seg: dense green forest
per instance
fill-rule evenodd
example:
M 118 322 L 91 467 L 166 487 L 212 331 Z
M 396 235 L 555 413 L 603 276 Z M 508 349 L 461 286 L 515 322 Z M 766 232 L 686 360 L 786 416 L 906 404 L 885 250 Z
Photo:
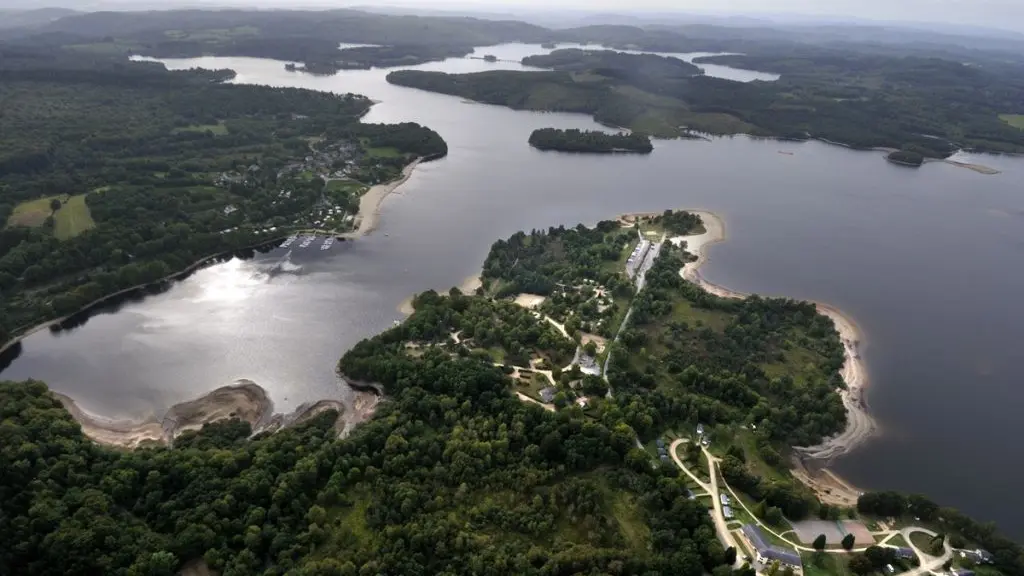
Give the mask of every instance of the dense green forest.
M 819 138 L 861 148 L 880 147 L 901 148 L 932 157 L 946 157 L 961 146 L 986 151 L 1024 151 L 1024 133 L 1000 120 L 1000 114 L 1017 109 L 1024 96 L 1024 75 L 931 58 L 882 56 L 842 53 L 838 56 L 803 59 L 775 68 L 776 61 L 766 57 L 715 57 L 712 61 L 783 73 L 779 81 L 740 83 L 711 77 L 686 75 L 645 64 L 651 56 L 621 54 L 615 58 L 601 56 L 605 51 L 558 50 L 549 55 L 524 58 L 524 64 L 553 67 L 553 72 L 500 71 L 458 75 L 418 71 L 399 71 L 388 74 L 388 82 L 521 109 L 589 113 L 598 121 L 662 137 L 685 135 L 689 131 L 723 134 L 741 133 L 795 139 Z
M 0 383 L 0 465 L 6 471 L 0 478 L 4 514 L 0 516 L 0 573 L 173 575 L 183 564 L 200 560 L 224 576 L 255 574 L 339 575 L 372 574 L 574 574 L 675 575 L 730 574 L 703 505 L 688 499 L 677 469 L 652 468 L 646 455 L 633 446 L 631 433 L 523 403 L 508 394 L 509 381 L 497 367 L 431 350 L 417 358 L 401 352 L 400 328 L 357 345 L 340 363 L 349 374 L 384 384 L 389 398 L 374 419 L 343 440 L 334 439 L 333 413 L 322 414 L 307 424 L 247 440 L 248 426 L 234 422 L 218 423 L 178 438 L 174 447 L 118 452 L 93 445 L 41 383 Z
M 677 58 L 648 54 L 634 54 L 605 50 L 559 49 L 548 54 L 529 56 L 521 61 L 525 65 L 564 71 L 590 72 L 611 78 L 617 78 L 629 83 L 638 82 L 648 79 L 657 79 L 663 81 L 670 79 L 683 79 L 704 74 L 698 66 Z
M 566 330 L 575 338 L 580 330 L 608 337 L 614 335 L 633 295 L 633 285 L 624 273 L 624 263 L 637 238 L 635 231 L 622 229 L 616 222 L 603 221 L 591 229 L 580 225 L 574 228 L 557 227 L 544 231 L 535 230 L 528 234 L 521 232 L 493 244 L 483 267 L 482 278 L 487 293 L 496 297 L 512 296 L 523 292 L 547 297 L 539 310 L 565 324 Z
M 912 150 L 928 157 L 946 157 L 956 148 L 1015 152 L 1024 151 L 1024 133 L 999 119 L 1020 112 L 1024 94 L 1024 69 L 1019 42 L 907 31 L 906 36 L 930 39 L 907 43 L 889 29 L 830 27 L 786 33 L 776 29 L 736 28 L 716 26 L 638 26 L 598 25 L 556 30 L 521 22 L 458 17 L 431 17 L 376 14 L 352 10 L 263 12 L 239 10 L 210 11 L 182 10 L 161 12 L 72 14 L 49 22 L 3 31 L 22 45 L 60 45 L 87 55 L 199 56 L 208 54 L 264 57 L 296 62 L 309 71 L 329 74 L 339 69 L 402 66 L 469 54 L 474 47 L 510 42 L 577 42 L 661 52 L 726 51 L 744 54 L 707 57 L 701 60 L 781 73 L 780 81 L 743 83 L 701 76 L 698 67 L 674 58 L 599 50 L 558 50 L 549 55 L 528 57 L 524 63 L 552 68 L 566 74 L 538 76 L 514 72 L 470 76 L 460 80 L 399 74 L 392 78 L 397 83 L 524 109 L 568 111 L 591 114 L 600 121 L 657 136 L 676 137 L 695 131 L 716 134 L 742 133 L 795 139 L 820 138 L 860 148 L 883 147 Z M 370 44 L 339 51 L 339 43 Z
M 52 43 L 57 37 L 59 42 L 83 53 L 118 54 L 136 54 L 158 57 L 194 57 L 206 55 L 263 57 L 302 63 L 308 71 L 327 74 L 343 69 L 409 65 L 469 54 L 475 46 L 514 41 L 538 41 L 547 33 L 546 29 L 524 23 L 457 17 L 429 18 L 375 14 L 353 10 L 308 11 L 182 10 L 150 12 L 102 12 L 74 15 L 25 31 L 26 41 Z M 339 51 L 339 43 L 366 44 L 372 45 Z
M 385 126 L 359 123 L 371 103 L 366 97 L 291 89 L 221 84 L 231 71 L 168 72 L 160 64 L 127 62 L 102 56 L 85 56 L 63 49 L 40 49 L 0 45 L 0 98 L 4 103 L 0 149 L 0 270 L 0 343 L 32 325 L 73 312 L 104 295 L 165 277 L 207 256 L 263 242 L 309 225 L 318 206 L 338 205 L 355 212 L 360 188 L 394 177 L 414 156 L 434 157 L 446 154 L 446 143 L 435 133 L 414 123 Z M 343 167 L 352 160 L 351 175 L 364 181 L 348 187 L 328 187 L 320 176 Z
M 653 146 L 648 136 L 637 133 L 611 133 L 573 129 L 564 130 L 551 128 L 533 130 L 528 140 L 530 145 L 541 150 L 551 150 L 571 152 L 605 153 L 624 152 L 649 153 L 653 151 Z

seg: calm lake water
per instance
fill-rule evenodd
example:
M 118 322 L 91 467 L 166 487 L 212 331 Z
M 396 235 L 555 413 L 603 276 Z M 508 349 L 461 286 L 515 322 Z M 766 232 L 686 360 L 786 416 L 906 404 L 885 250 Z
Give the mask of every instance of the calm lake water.
M 25 339 L 21 356 L 1 375 L 6 379 L 38 378 L 79 400 L 85 409 L 110 417 L 141 416 L 244 377 L 267 387 L 279 410 L 289 410 L 304 401 L 348 393 L 333 374 L 337 358 L 356 342 L 389 327 L 400 316 L 395 307 L 412 293 L 432 288 L 444 290 L 477 273 L 492 242 L 522 229 L 595 222 L 624 212 L 685 208 L 714 210 L 725 218 L 729 240 L 712 248 L 705 273 L 709 280 L 738 290 L 827 301 L 850 314 L 865 332 L 871 381 L 868 399 L 884 435 L 835 464 L 838 471 L 859 486 L 920 492 L 986 520 L 995 520 L 1012 536 L 1024 537 L 1018 493 L 1024 482 L 1024 463 L 1013 443 L 1024 434 L 1024 395 L 1018 374 L 1024 339 L 1024 268 L 1020 264 L 1024 248 L 1024 160 L 1005 157 L 969 157 L 1004 171 L 992 177 L 937 162 L 914 170 L 891 165 L 877 152 L 857 152 L 826 144 L 761 141 L 740 137 L 703 141 L 658 141 L 653 155 L 604 157 L 539 152 L 526 145 L 528 134 L 537 127 L 599 128 L 588 116 L 514 111 L 386 84 L 384 70 L 350 71 L 326 78 L 286 72 L 281 62 L 240 58 L 166 60 L 168 67 L 232 68 L 239 73 L 235 81 L 364 94 L 380 102 L 366 118 L 367 122 L 417 121 L 438 131 L 450 144 L 447 158 L 421 165 L 399 193 L 387 199 L 379 229 L 369 237 L 322 252 L 316 247 L 279 249 L 246 261 L 234 260 L 206 268 L 160 294 L 93 317 L 83 326 L 63 334 L 40 333 Z M 521 66 L 458 58 L 417 68 L 460 72 Z M 539 51 L 539 47 L 512 45 L 480 49 L 511 60 Z

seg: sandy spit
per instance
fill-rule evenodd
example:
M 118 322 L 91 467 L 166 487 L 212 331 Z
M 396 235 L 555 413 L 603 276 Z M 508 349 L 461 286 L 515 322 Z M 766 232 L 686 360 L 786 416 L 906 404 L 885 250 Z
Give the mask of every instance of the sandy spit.
M 340 432 L 348 426 L 349 415 L 344 404 L 340 400 L 328 399 L 304 404 L 290 414 L 273 414 L 273 402 L 262 387 L 249 380 L 239 380 L 234 384 L 218 388 L 196 399 L 174 405 L 161 417 L 152 416 L 141 420 L 114 420 L 89 413 L 80 408 L 72 398 L 63 394 L 53 393 L 80 425 L 85 435 L 99 444 L 122 448 L 133 449 L 146 444 L 171 445 L 176 437 L 185 431 L 200 429 L 204 424 L 230 418 L 238 418 L 247 422 L 252 426 L 254 432 L 271 431 L 304 422 L 318 414 L 331 409 L 338 410 L 343 416 L 337 425 Z
M 845 361 L 840 372 L 847 388 L 838 391 L 847 410 L 848 421 L 847 428 L 840 434 L 812 447 L 795 447 L 796 451 L 804 458 L 827 461 L 849 452 L 870 438 L 877 430 L 877 424 L 868 412 L 863 393 L 868 383 L 867 370 L 859 350 L 863 338 L 860 329 L 852 319 L 839 310 L 827 304 L 814 302 L 818 312 L 832 320 L 843 344 L 845 352 Z M 670 238 L 674 245 L 679 245 L 685 241 L 688 251 L 698 256 L 697 260 L 686 264 L 680 272 L 683 278 L 700 286 L 710 293 L 727 298 L 746 298 L 747 294 L 711 283 L 700 274 L 700 268 L 708 259 L 707 247 L 727 239 L 724 221 L 715 213 L 694 211 L 702 219 L 706 232 L 699 235 Z
M 378 223 L 382 205 L 385 199 L 410 178 L 413 172 L 423 159 L 419 158 L 413 161 L 403 169 L 400 177 L 394 180 L 371 187 L 360 199 L 357 231 L 341 235 L 346 238 L 355 238 L 370 234 L 376 227 Z

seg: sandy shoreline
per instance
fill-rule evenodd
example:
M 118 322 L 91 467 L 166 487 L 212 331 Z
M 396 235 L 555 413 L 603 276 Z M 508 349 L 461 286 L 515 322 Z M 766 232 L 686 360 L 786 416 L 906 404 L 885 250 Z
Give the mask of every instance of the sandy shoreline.
M 403 168 L 401 176 L 394 180 L 371 187 L 360 199 L 357 230 L 340 236 L 347 238 L 355 238 L 370 234 L 377 226 L 379 219 L 382 205 L 385 199 L 410 178 L 414 170 L 424 159 L 418 158 Z
M 877 424 L 867 411 L 864 394 L 868 381 L 866 366 L 860 354 L 860 349 L 863 338 L 861 331 L 854 321 L 836 308 L 824 303 L 814 302 L 818 312 L 832 320 L 844 346 L 845 360 L 840 373 L 847 387 L 838 391 L 847 412 L 848 421 L 846 429 L 841 433 L 825 440 L 817 446 L 793 448 L 801 458 L 822 461 L 827 465 L 828 461 L 849 452 L 870 438 L 877 430 Z M 749 295 L 708 282 L 700 273 L 700 268 L 708 259 L 707 248 L 727 238 L 724 221 L 717 215 L 710 212 L 692 211 L 702 218 L 706 231 L 701 235 L 670 238 L 672 243 L 678 245 L 685 241 L 689 252 L 698 256 L 696 261 L 685 264 L 680 273 L 683 278 L 700 286 L 710 293 L 727 298 L 744 298 Z M 830 493 L 835 488 L 844 487 L 852 491 L 856 490 L 827 470 L 823 470 L 816 474 L 803 468 L 803 474 L 793 474 L 799 479 L 813 488 Z M 831 479 L 823 478 L 827 474 Z
M 189 430 L 198 430 L 205 424 L 231 418 L 237 418 L 249 423 L 254 433 L 272 431 L 302 423 L 327 410 L 337 410 L 340 414 L 336 426 L 339 434 L 371 416 L 375 402 L 368 404 L 364 399 L 357 397 L 354 411 L 350 414 L 341 400 L 325 399 L 301 405 L 290 414 L 273 413 L 273 403 L 265 389 L 254 382 L 242 379 L 231 385 L 220 387 L 196 399 L 175 404 L 161 418 L 155 415 L 139 420 L 115 420 L 86 412 L 68 395 L 51 392 L 81 426 L 84 434 L 96 443 L 114 447 L 132 449 L 145 445 L 171 445 L 180 434 Z
M 478 289 L 483 286 L 482 276 L 478 274 L 467 277 L 457 288 L 465 295 L 474 295 Z M 415 311 L 413 304 L 414 295 L 408 297 L 398 305 L 397 310 L 401 315 L 408 316 L 412 315 Z

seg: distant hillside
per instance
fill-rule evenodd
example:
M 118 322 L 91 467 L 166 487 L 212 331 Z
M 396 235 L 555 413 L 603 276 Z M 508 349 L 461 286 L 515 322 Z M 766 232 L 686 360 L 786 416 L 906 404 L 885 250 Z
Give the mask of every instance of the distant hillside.
M 41 26 L 67 16 L 78 14 L 78 11 L 62 8 L 42 8 L 40 9 L 22 11 L 18 10 L 0 10 L 0 29 L 7 29 L 25 27 L 32 27 Z

